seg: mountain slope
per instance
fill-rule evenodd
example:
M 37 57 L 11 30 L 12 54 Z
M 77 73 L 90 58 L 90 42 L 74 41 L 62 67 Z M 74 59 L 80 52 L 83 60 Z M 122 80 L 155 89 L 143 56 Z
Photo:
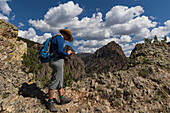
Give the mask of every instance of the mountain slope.
M 126 58 L 120 46 L 113 41 L 111 42 L 99 49 L 92 55 L 89 56 L 84 59 L 86 70 L 87 73 L 92 73 L 96 72 L 99 73 L 111 71 L 116 71 L 122 69 L 126 69 L 127 67 L 127 63 Z

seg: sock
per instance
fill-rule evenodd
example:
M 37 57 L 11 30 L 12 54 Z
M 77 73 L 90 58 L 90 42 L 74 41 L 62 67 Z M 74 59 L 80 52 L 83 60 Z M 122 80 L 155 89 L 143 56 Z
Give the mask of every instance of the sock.
M 65 95 L 60 96 L 60 100 L 61 100 L 65 97 L 64 96 Z
M 53 99 L 49 99 L 48 102 L 53 102 Z

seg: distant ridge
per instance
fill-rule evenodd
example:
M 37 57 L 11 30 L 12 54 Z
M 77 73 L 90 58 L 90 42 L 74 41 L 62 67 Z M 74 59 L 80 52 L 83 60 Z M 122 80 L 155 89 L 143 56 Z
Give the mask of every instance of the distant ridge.
M 36 44 L 41 45 L 40 43 L 29 40 L 25 38 L 19 37 L 18 36 L 17 41 L 23 40 L 21 41 L 25 41 L 23 42 L 27 43 L 28 48 L 32 47 Z
M 93 54 L 91 53 L 84 53 L 83 52 L 75 54 L 82 59 L 83 61 L 84 59 L 84 58 L 89 56 Z

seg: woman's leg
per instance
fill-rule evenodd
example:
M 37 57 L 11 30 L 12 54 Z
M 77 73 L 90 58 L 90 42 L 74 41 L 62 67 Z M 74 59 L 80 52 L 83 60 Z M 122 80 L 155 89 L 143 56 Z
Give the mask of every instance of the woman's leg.
M 53 89 L 49 89 L 48 93 L 50 101 L 51 100 L 53 99 L 54 91 Z
M 62 96 L 63 94 L 63 88 L 58 88 L 60 89 L 57 89 L 59 93 L 59 96 Z

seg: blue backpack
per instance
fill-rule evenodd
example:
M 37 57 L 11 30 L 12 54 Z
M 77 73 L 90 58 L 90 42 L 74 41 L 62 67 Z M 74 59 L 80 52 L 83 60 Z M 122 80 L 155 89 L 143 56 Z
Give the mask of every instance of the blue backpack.
M 56 50 L 52 53 L 50 53 L 50 47 L 52 39 L 56 37 L 57 36 L 59 35 L 55 35 L 55 36 L 49 38 L 45 41 L 43 42 L 43 46 L 41 48 L 39 52 L 39 56 L 38 57 L 42 63 L 47 63 L 51 60 L 51 56 L 55 54 L 54 53 L 58 50 Z

